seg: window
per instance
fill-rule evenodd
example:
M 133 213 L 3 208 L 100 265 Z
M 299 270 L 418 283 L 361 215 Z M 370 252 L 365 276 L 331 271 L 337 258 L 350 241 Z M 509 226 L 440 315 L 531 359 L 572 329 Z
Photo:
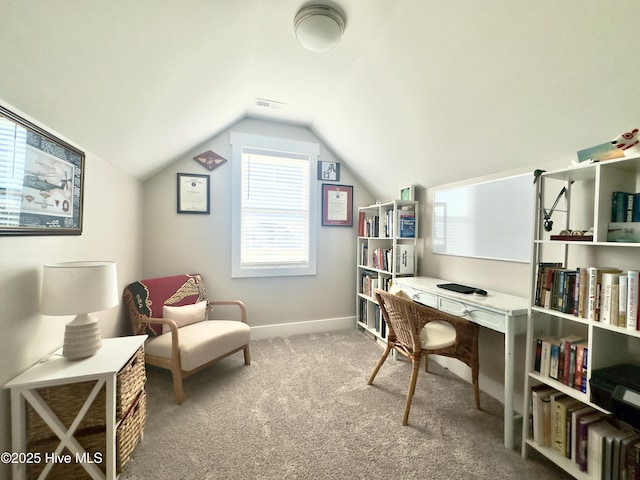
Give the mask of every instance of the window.
M 316 271 L 316 202 L 315 162 L 319 153 L 319 144 L 232 132 L 231 139 L 233 155 L 232 254 L 232 277 L 255 277 L 297 275 L 314 275 Z

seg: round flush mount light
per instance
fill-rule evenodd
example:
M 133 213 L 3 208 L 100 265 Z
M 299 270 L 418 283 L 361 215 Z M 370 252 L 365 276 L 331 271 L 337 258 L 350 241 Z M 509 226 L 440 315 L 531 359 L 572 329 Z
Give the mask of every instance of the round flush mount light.
M 332 49 L 338 44 L 344 31 L 345 23 L 343 16 L 334 8 L 327 6 L 314 4 L 302 8 L 296 15 L 294 19 L 294 28 L 297 40 L 306 49 L 315 52 L 324 52 Z

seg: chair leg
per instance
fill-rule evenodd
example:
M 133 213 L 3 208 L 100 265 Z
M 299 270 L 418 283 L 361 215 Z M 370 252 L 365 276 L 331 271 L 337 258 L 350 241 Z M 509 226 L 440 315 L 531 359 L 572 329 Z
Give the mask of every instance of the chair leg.
M 181 405 L 183 402 L 183 382 L 181 372 L 173 370 L 172 371 L 173 382 L 174 390 L 174 395 L 176 404 Z
M 425 371 L 424 369 L 424 371 L 428 373 L 429 371 L 429 358 L 428 354 L 424 354 Z
M 479 387 L 479 379 L 478 381 L 479 373 L 479 367 L 480 366 L 476 365 L 472 367 L 472 381 L 474 389 L 474 401 L 476 410 L 481 410 L 480 402 Z
M 405 410 L 402 425 L 405 426 L 408 424 L 408 419 L 410 411 L 413 396 L 414 396 L 417 380 L 418 375 L 420 368 L 420 358 L 412 359 L 412 370 L 410 383 L 409 388 L 407 395 Z
M 249 344 L 247 344 L 244 348 L 244 364 L 247 365 L 251 365 L 250 354 Z
M 386 360 L 390 352 L 392 347 L 388 342 L 385 350 L 379 360 L 375 367 L 373 372 L 370 377 L 367 383 L 368 385 L 372 384 L 379 370 L 383 364 Z

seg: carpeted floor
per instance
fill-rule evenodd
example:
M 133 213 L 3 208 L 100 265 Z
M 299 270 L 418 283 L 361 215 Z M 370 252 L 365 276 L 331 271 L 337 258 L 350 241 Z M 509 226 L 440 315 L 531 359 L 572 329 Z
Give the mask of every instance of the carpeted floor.
M 173 402 L 170 373 L 151 367 L 147 371 L 148 416 L 144 438 L 121 476 L 121 480 L 164 479 L 431 479 L 516 479 L 520 480 L 567 479 L 571 477 L 535 453 L 527 460 L 520 458 L 519 448 L 509 451 L 502 446 L 502 405 L 485 394 L 481 395 L 482 411 L 473 410 L 473 393 L 469 384 L 431 361 L 433 372 L 420 374 L 408 426 L 402 428 L 401 423 L 411 366 L 407 361 L 386 361 L 372 387 L 365 384 L 382 351 L 371 339 L 354 330 L 268 339 L 251 342 L 252 366 L 243 366 L 241 352 L 185 380 L 185 403 L 180 407 Z

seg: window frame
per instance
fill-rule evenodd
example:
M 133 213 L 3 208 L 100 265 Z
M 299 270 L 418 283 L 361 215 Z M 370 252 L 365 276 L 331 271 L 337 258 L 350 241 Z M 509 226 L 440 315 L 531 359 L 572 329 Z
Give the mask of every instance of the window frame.
M 238 132 L 231 132 L 230 141 L 232 148 L 232 216 L 231 226 L 232 246 L 232 278 L 268 277 L 316 275 L 317 229 L 317 183 L 315 177 L 316 171 L 315 167 L 319 152 L 319 144 L 310 142 Z M 271 153 L 277 156 L 278 152 L 307 156 L 309 163 L 309 184 L 308 199 L 309 211 L 308 262 L 304 264 L 294 265 L 287 263 L 265 266 L 243 266 L 241 262 L 241 195 L 242 155 L 245 148 L 255 150 L 260 150 Z

